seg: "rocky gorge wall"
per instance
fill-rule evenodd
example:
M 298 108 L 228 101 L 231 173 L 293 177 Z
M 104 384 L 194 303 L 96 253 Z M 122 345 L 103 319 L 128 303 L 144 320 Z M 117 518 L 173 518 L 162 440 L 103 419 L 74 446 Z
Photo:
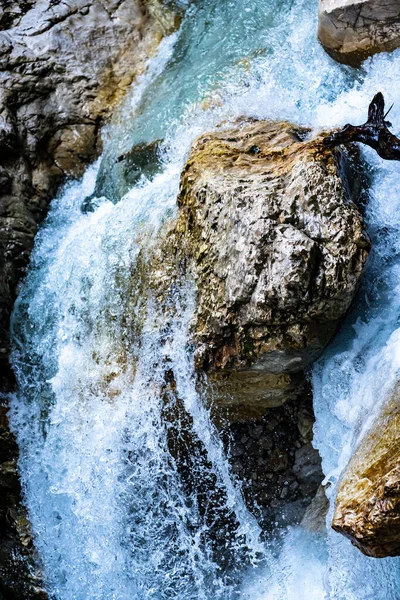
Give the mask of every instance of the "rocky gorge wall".
M 156 0 L 66 0 L 43 0 L 20 2 L 6 1 L 0 6 L 0 65 L 1 71 L 0 94 L 0 392 L 8 392 L 13 386 L 13 376 L 8 365 L 9 345 L 9 319 L 19 281 L 24 274 L 38 226 L 46 214 L 48 204 L 59 186 L 66 178 L 79 176 L 101 151 L 101 127 L 132 82 L 144 71 L 147 60 L 156 50 L 161 39 L 178 27 L 182 12 L 175 3 Z M 2 400 L 0 410 L 0 597 L 25 600 L 46 597 L 36 559 L 26 513 L 20 502 L 20 487 L 16 469 L 17 448 L 8 426 L 6 401 Z
M 94 2 L 78 0 L 66 2 L 47 1 L 8 4 L 3 10 L 2 23 L 4 28 L 0 33 L 0 61 L 2 72 L 0 103 L 0 241 L 2 252 L 0 323 L 0 346 L 1 372 L 7 373 L 8 316 L 15 296 L 16 285 L 27 263 L 37 226 L 45 214 L 49 200 L 65 177 L 81 175 L 87 164 L 97 157 L 101 149 L 100 127 L 133 80 L 144 71 L 146 61 L 155 51 L 162 37 L 177 28 L 180 15 L 166 4 L 158 1 L 140 2 L 116 1 Z

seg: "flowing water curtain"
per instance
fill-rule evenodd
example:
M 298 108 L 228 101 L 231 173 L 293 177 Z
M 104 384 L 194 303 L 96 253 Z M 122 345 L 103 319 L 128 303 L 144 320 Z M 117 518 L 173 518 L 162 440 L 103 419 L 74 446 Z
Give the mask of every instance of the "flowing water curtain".
M 19 401 L 15 411 L 22 448 L 22 463 L 27 465 L 26 491 L 40 550 L 47 566 L 52 588 L 63 598 L 73 598 L 82 586 L 97 598 L 104 598 L 107 590 L 112 590 L 118 598 L 161 592 L 161 597 L 175 597 L 178 588 L 183 597 L 205 597 L 209 591 L 226 598 L 237 581 L 237 573 L 263 553 L 258 541 L 258 529 L 245 509 L 239 492 L 232 483 L 222 446 L 197 393 L 188 329 L 194 305 L 192 291 L 186 286 L 183 291 L 172 289 L 164 304 L 153 300 L 147 285 L 148 273 L 146 262 L 162 218 L 175 198 L 177 181 L 168 174 L 168 185 L 164 174 L 115 205 L 104 200 L 93 213 L 82 214 L 79 208 L 86 182 L 70 186 L 55 207 L 36 245 L 48 250 L 31 273 L 13 319 L 14 336 L 20 349 L 13 358 L 25 398 Z M 34 436 L 24 428 L 23 423 L 33 422 L 38 426 Z M 35 370 L 31 371 L 31 351 L 35 353 Z M 190 474 L 184 463 L 190 459 Z

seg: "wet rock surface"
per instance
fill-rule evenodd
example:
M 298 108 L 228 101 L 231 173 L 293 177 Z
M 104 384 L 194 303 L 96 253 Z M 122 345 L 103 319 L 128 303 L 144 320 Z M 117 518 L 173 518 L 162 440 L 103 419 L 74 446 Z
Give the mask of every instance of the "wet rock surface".
M 301 522 L 301 526 L 308 531 L 314 532 L 318 533 L 318 532 L 322 533 L 326 532 L 326 520 L 329 509 L 329 502 L 326 495 L 324 486 L 321 484 L 318 488 L 316 494 L 307 508 Z
M 343 164 L 348 162 L 346 154 L 324 148 L 321 138 L 305 140 L 309 132 L 285 122 L 242 121 L 230 128 L 204 135 L 196 142 L 182 175 L 179 199 L 179 216 L 166 239 L 166 247 L 175 249 L 176 257 L 192 273 L 197 289 L 197 303 L 193 326 L 197 369 L 207 372 L 214 389 L 215 407 L 231 420 L 244 421 L 260 419 L 267 410 L 299 397 L 305 392 L 305 372 L 330 340 L 354 296 L 370 246 L 361 215 L 350 197 L 351 188 L 345 180 Z
M 34 2 L 9 2 L 3 5 L 1 20 L 4 29 L 0 33 L 0 65 L 2 73 L 0 88 L 0 245 L 3 263 L 0 275 L 0 348 L 1 372 L 6 373 L 8 350 L 8 319 L 16 291 L 16 286 L 27 264 L 37 226 L 44 216 L 49 202 L 64 177 L 81 175 L 86 167 L 100 152 L 100 127 L 129 85 L 144 70 L 146 61 L 155 50 L 162 37 L 177 27 L 180 16 L 165 3 L 152 0 L 147 2 L 111 0 L 96 2 L 91 0 L 43 1 Z
M 300 522 L 307 508 L 315 496 L 323 478 L 319 453 L 312 446 L 312 428 L 314 420 L 312 404 L 311 389 L 301 400 L 289 401 L 280 407 L 268 409 L 261 420 L 227 425 L 223 430 L 223 435 L 233 472 L 241 482 L 244 497 L 247 505 L 252 512 L 257 515 L 265 531 L 275 527 L 277 522 L 281 526 Z
M 9 318 L 19 281 L 25 271 L 38 225 L 45 215 L 50 200 L 63 180 L 68 177 L 81 175 L 88 163 L 94 160 L 101 150 L 100 127 L 129 86 L 144 69 L 146 61 L 155 51 L 162 37 L 176 29 L 180 19 L 180 11 L 175 3 L 155 0 L 65 0 L 37 0 L 17 1 L 8 0 L 0 6 L 0 65 L 1 71 L 0 94 L 0 393 L 7 392 L 13 387 L 13 377 L 8 364 L 9 346 Z M 22 600 L 46 597 L 24 508 L 20 505 L 20 487 L 16 468 L 17 448 L 9 430 L 4 399 L 1 406 L 0 457 L 0 598 Z
M 400 467 L 399 463 L 400 449 L 400 387 L 397 386 L 392 398 L 377 416 L 371 428 L 360 442 L 343 474 L 339 485 L 332 525 L 334 529 L 350 538 L 353 544 L 370 557 L 400 556 Z
M 336 61 L 357 67 L 368 57 L 378 52 L 391 51 L 400 46 L 400 3 L 396 0 L 320 0 L 319 11 L 318 38 L 325 49 Z
M 14 438 L 8 428 L 8 420 L 6 414 L 7 406 L 0 406 L 0 440 L 1 448 L 0 481 L 1 498 L 0 509 L 0 529 L 1 533 L 0 552 L 0 598 L 22 598 L 27 600 L 34 599 L 46 599 L 47 595 L 43 586 L 42 573 L 39 565 L 39 561 L 33 546 L 33 538 L 26 510 L 21 504 L 20 499 L 21 492 L 17 469 L 17 462 L 18 450 Z
M 108 168 L 100 169 L 97 178 L 95 190 L 91 198 L 86 199 L 84 205 L 90 205 L 92 198 L 98 198 L 104 196 L 115 201 L 119 200 L 126 193 L 139 182 L 142 177 L 152 180 L 162 169 L 161 152 L 162 140 L 156 140 L 151 143 L 144 143 L 135 145 L 127 152 L 119 156 Z
M 312 446 L 313 410 L 306 372 L 330 340 L 353 298 L 367 257 L 370 245 L 360 213 L 353 200 L 359 200 L 361 168 L 351 150 L 329 150 L 323 144 L 324 135 L 309 140 L 310 132 L 285 122 L 247 121 L 203 135 L 195 144 L 182 174 L 177 219 L 164 225 L 159 238 L 138 261 L 133 280 L 138 281 L 146 271 L 150 279 L 142 284 L 151 286 L 166 315 L 176 310 L 174 298 L 181 282 L 192 277 L 196 291 L 196 305 L 191 329 L 200 389 L 205 387 L 212 415 L 223 436 L 233 472 L 242 483 L 246 503 L 259 517 L 266 531 L 277 522 L 284 524 L 300 522 L 317 493 L 323 478 L 319 454 Z M 316 517 L 308 515 L 317 530 L 327 505 L 323 493 Z

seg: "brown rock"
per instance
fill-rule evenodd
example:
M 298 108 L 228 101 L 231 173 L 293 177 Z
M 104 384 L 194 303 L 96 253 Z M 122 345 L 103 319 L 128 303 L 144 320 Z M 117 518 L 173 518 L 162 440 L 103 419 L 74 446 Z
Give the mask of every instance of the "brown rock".
M 341 179 L 339 164 L 342 156 L 324 148 L 319 138 L 303 142 L 309 131 L 283 122 L 243 121 L 230 128 L 204 135 L 196 142 L 182 175 L 179 199 L 180 214 L 167 239 L 167 246 L 183 256 L 195 279 L 197 290 L 197 303 L 193 328 L 196 347 L 196 368 L 206 370 L 219 396 L 219 407 L 228 408 L 231 419 L 260 418 L 267 408 L 276 406 L 303 393 L 304 372 L 319 355 L 331 338 L 354 295 L 369 249 L 369 243 L 360 214 L 346 193 L 347 187 Z
M 343 475 L 340 483 L 332 525 L 335 530 L 347 536 L 361 551 L 369 556 L 377 557 L 396 556 L 400 555 L 400 416 L 400 388 L 398 385 L 392 398 L 377 417 L 373 426 L 358 446 Z
M 400 3 L 396 0 L 320 0 L 319 11 L 318 38 L 329 55 L 339 62 L 357 67 L 368 57 L 378 52 L 391 51 L 400 46 Z

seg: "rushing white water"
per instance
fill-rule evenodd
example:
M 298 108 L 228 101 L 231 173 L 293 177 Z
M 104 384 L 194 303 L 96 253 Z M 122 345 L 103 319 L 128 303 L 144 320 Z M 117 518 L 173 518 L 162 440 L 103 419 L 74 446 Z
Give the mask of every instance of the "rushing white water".
M 365 557 L 344 538 L 330 529 L 337 482 L 359 440 L 392 392 L 400 374 L 400 334 L 399 321 L 400 299 L 400 246 L 399 242 L 400 188 L 398 184 L 398 166 L 384 163 L 371 152 L 367 152 L 367 158 L 372 167 L 373 183 L 370 192 L 366 218 L 373 245 L 372 253 L 357 301 L 336 339 L 315 366 L 312 377 L 316 420 L 314 428 L 314 445 L 319 449 L 322 459 L 327 494 L 331 501 L 331 507 L 327 517 L 327 533 L 323 536 L 304 531 L 298 527 L 288 529 L 273 581 L 268 575 L 250 583 L 247 591 L 253 600 L 277 600 L 283 598 L 290 600 L 359 600 L 397 600 L 400 596 L 400 559 L 379 560 Z
M 53 202 L 48 219 L 38 235 L 28 275 L 13 313 L 14 364 L 20 391 L 11 401 L 11 419 L 21 450 L 20 466 L 26 500 L 51 592 L 57 600 L 250 598 L 268 600 L 397 600 L 400 596 L 399 560 L 369 560 L 333 531 L 321 536 L 290 528 L 279 548 L 261 547 L 258 525 L 246 509 L 228 467 L 221 444 L 197 392 L 188 329 L 193 307 L 192 282 L 185 282 L 170 296 L 171 311 L 164 315 L 154 296 L 133 276 L 140 253 L 151 245 L 164 221 L 174 215 L 180 173 L 193 138 L 221 121 L 242 115 L 287 119 L 317 127 L 364 121 L 372 94 L 381 89 L 388 102 L 395 101 L 400 91 L 400 52 L 377 56 L 358 71 L 334 64 L 315 41 L 317 0 L 244 0 L 237 2 L 210 0 L 193 4 L 179 33 L 164 41 L 156 57 L 107 132 L 103 159 L 89 169 L 81 182 L 70 183 Z M 313 380 L 316 413 L 315 444 L 320 450 L 332 500 L 337 479 L 369 418 L 390 392 L 399 372 L 398 319 L 400 300 L 400 192 L 397 167 L 366 153 L 371 167 L 372 188 L 366 217 L 374 248 L 358 301 L 336 339 L 314 369 Z M 114 160 L 134 144 L 161 140 L 158 173 L 142 179 L 119 200 L 121 173 Z M 181 443 L 176 427 L 168 427 L 167 410 L 177 411 L 194 441 L 194 458 L 180 468 L 189 472 L 187 483 L 171 453 L 171 444 Z M 99 169 L 106 197 L 92 197 Z M 168 390 L 165 365 L 174 373 L 176 390 Z M 392 122 L 400 124 L 400 102 L 391 113 Z M 91 197 L 90 211 L 81 211 L 86 197 Z

